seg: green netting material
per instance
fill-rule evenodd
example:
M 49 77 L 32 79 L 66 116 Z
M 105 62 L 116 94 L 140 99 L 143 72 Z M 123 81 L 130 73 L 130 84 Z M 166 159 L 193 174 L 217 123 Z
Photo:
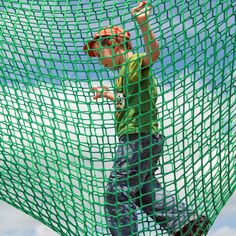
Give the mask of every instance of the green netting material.
M 106 188 L 113 164 L 117 157 L 116 149 L 120 146 L 116 130 L 116 99 L 112 101 L 105 98 L 93 99 L 92 87 L 108 85 L 111 93 L 116 93 L 117 86 L 115 82 L 119 77 L 117 71 L 106 69 L 99 64 L 97 59 L 88 57 L 83 50 L 83 46 L 101 27 L 109 25 L 118 25 L 130 32 L 134 53 L 142 53 L 146 51 L 140 27 L 129 11 L 138 5 L 138 1 L 88 1 L 82 0 L 54 1 L 0 0 L 0 152 L 0 199 L 23 211 L 47 225 L 61 235 L 111 235 L 108 226 L 104 207 Z M 160 58 L 151 66 L 150 75 L 158 84 L 151 83 L 151 89 L 157 88 L 158 95 L 157 101 L 159 132 L 165 135 L 166 139 L 163 152 L 158 163 L 158 169 L 154 173 L 164 190 L 193 210 L 197 216 L 206 215 L 212 225 L 221 210 L 235 190 L 235 158 L 236 154 L 235 141 L 236 122 L 235 95 L 236 72 L 235 61 L 235 14 L 236 8 L 235 1 L 176 1 L 150 1 L 152 11 L 149 20 L 150 29 L 157 37 L 160 47 Z M 127 217 L 131 219 L 132 211 L 137 213 L 138 235 L 170 235 L 171 229 L 164 229 L 143 211 L 142 208 L 131 209 Z M 140 92 L 136 95 L 142 103 Z M 126 201 L 133 202 L 130 196 Z

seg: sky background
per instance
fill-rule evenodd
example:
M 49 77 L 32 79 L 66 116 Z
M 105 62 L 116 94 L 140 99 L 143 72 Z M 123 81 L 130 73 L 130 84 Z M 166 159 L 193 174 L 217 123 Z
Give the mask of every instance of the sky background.
M 47 5 L 45 0 L 40 10 L 38 4 L 29 6 L 34 10 L 30 12 L 27 5 L 21 6 L 16 2 L 11 5 L 0 0 L 0 13 L 6 9 L 2 6 L 7 5 L 8 13 L 0 24 L 4 37 L 2 46 L 4 50 L 3 56 L 4 70 L 0 70 L 0 82 L 6 83 L 10 89 L 17 80 L 23 92 L 28 82 L 33 85 L 39 83 L 42 89 L 37 97 L 35 107 L 42 101 L 50 107 L 54 105 L 61 108 L 55 99 L 51 105 L 50 95 L 47 90 L 49 84 L 60 87 L 62 82 L 68 80 L 67 89 L 69 90 L 70 80 L 76 82 L 71 86 L 73 97 L 68 102 L 72 111 L 76 112 L 74 104 L 78 101 L 72 88 L 79 89 L 82 83 L 76 83 L 81 80 L 96 81 L 100 78 L 112 78 L 114 74 L 105 70 L 96 63 L 92 63 L 82 50 L 85 39 L 91 38 L 91 31 L 95 31 L 98 27 L 113 23 L 122 24 L 131 32 L 131 36 L 136 39 L 132 42 L 136 51 L 143 51 L 142 47 L 136 48 L 142 41 L 142 36 L 131 18 L 127 9 L 134 6 L 136 2 L 128 1 L 125 9 L 123 1 L 110 1 L 101 8 L 100 2 L 95 6 L 90 2 L 88 6 L 84 0 L 78 8 L 77 1 L 70 1 L 70 6 L 58 7 L 53 0 Z M 231 79 L 235 77 L 233 58 L 234 46 L 233 36 L 235 32 L 235 17 L 231 16 L 235 5 L 225 2 L 221 4 L 214 0 L 205 3 L 202 1 L 201 12 L 196 4 L 183 5 L 181 1 L 173 5 L 173 2 L 156 4 L 150 19 L 154 32 L 158 37 L 160 44 L 162 56 L 155 65 L 153 69 L 160 86 L 165 85 L 165 97 L 169 99 L 177 95 L 187 93 L 191 99 L 191 89 L 201 88 L 208 92 L 207 95 L 214 95 L 217 99 L 217 94 L 222 93 L 220 83 L 225 90 L 220 100 L 226 101 L 228 95 L 227 90 L 232 83 Z M 52 236 L 56 235 L 38 222 L 0 201 L 0 236 Z M 236 194 L 232 198 L 222 212 L 209 234 L 211 236 L 236 236 L 235 220 L 236 214 Z M 7 105 L 13 108 L 17 103 L 22 101 L 16 90 L 11 90 L 11 99 Z M 84 123 L 88 125 L 88 112 L 101 110 L 93 104 L 91 110 L 81 106 L 81 114 L 84 108 Z M 190 88 L 184 92 L 179 79 L 181 73 L 186 86 Z M 185 106 L 179 95 L 178 103 L 183 110 L 188 111 L 189 107 Z M 70 141 L 77 142 L 71 137 L 75 133 L 72 126 L 69 130 Z M 3 115 L 5 111 L 1 111 L 0 118 L 3 128 L 6 123 Z M 32 85 L 30 89 L 30 99 L 33 100 L 35 90 Z M 173 109 L 173 103 L 169 100 L 165 104 L 169 110 Z M 84 93 L 79 93 L 82 103 L 86 104 L 89 100 L 83 99 Z M 101 18 L 96 18 L 92 7 L 98 10 L 96 14 L 104 16 Z M 166 118 L 165 125 L 171 126 L 171 119 Z M 226 117 L 221 124 L 227 124 L 227 113 L 223 113 Z M 36 132 L 40 129 L 41 120 L 38 120 Z M 219 130 L 219 124 L 215 122 L 214 130 Z M 184 119 L 190 119 L 192 114 L 188 113 Z M 220 120 L 214 113 L 212 120 Z M 214 105 L 219 105 L 218 100 L 213 100 Z M 201 102 L 195 106 L 197 110 L 201 106 Z M 176 122 L 180 110 L 176 110 Z M 6 112 L 5 117 L 14 119 Z M 58 114 L 56 121 L 63 120 Z M 44 124 L 48 125 L 48 121 L 44 119 Z M 103 135 L 99 130 L 95 134 Z M 25 112 L 24 117 L 27 121 L 27 113 Z M 83 14 L 75 15 L 82 10 Z M 122 18 L 116 18 L 117 15 L 122 15 Z M 5 135 L 9 135 L 6 127 Z M 16 131 L 15 136 L 21 135 Z M 47 84 L 40 84 L 41 80 Z M 221 106 L 228 106 L 226 102 Z M 114 125 L 110 119 L 110 126 Z M 182 9 L 181 14 L 176 14 Z M 59 99 L 64 94 L 60 93 Z M 89 88 L 82 86 L 84 90 Z M 210 124 L 208 119 L 206 126 Z M 55 17 L 52 17 L 52 10 Z M 214 146 L 214 139 L 211 145 Z M 159 109 L 161 103 L 159 99 Z M 110 17 L 111 21 L 106 20 Z M 172 135 L 173 131 L 168 134 Z M 201 92 L 197 95 L 201 96 Z
M 23 213 L 9 205 L 1 201 L 0 202 L 0 236 L 60 236 L 50 229 L 31 217 Z M 218 217 L 208 234 L 208 236 L 236 236 L 236 226 L 235 222 L 236 212 L 236 191 L 229 201 L 225 206 Z

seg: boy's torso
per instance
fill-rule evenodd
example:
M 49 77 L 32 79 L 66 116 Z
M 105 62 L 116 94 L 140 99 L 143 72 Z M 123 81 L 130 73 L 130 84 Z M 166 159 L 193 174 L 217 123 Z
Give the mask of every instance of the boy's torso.
M 126 65 L 121 68 L 118 79 L 116 81 L 116 111 L 117 133 L 118 136 L 129 133 L 157 133 L 158 128 L 157 117 L 157 110 L 156 106 L 157 96 L 157 86 L 156 82 L 150 75 L 150 68 L 141 68 L 142 58 L 145 54 L 135 54 L 130 57 Z

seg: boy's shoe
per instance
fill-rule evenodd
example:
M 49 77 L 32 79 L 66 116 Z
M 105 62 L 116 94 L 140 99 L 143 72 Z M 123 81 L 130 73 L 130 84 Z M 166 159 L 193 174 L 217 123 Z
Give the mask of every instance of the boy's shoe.
M 203 215 L 196 219 L 191 221 L 186 225 L 179 231 L 173 234 L 173 236 L 201 236 L 209 230 L 209 223 L 210 223 L 207 217 Z

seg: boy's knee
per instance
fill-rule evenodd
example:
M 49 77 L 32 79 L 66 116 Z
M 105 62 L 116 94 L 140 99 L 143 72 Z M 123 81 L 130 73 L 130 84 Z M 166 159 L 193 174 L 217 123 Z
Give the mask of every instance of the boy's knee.
M 106 202 L 111 203 L 115 202 L 115 193 L 114 186 L 111 184 L 109 182 L 106 188 L 105 194 L 105 198 Z
M 122 202 L 127 201 L 127 198 L 128 200 L 126 193 L 125 195 L 125 191 L 118 186 L 115 186 L 111 184 L 108 184 L 105 192 L 105 199 L 107 203 L 111 203 Z

